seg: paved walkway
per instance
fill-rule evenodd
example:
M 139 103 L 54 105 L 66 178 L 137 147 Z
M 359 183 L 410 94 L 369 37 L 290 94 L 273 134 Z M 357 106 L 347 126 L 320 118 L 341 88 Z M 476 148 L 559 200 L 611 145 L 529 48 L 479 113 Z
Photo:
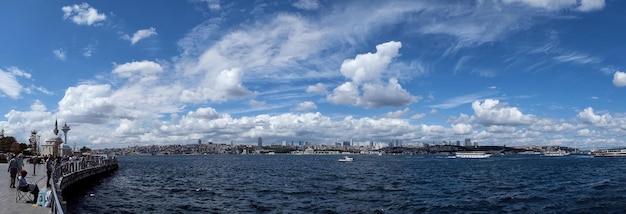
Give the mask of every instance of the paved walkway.
M 33 206 L 33 204 L 22 201 L 16 202 L 16 188 L 9 188 L 10 180 L 10 176 L 7 171 L 8 167 L 8 163 L 0 163 L 0 213 L 5 214 L 39 214 L 50 213 L 51 209 L 47 207 Z M 46 176 L 45 165 L 41 164 L 36 165 L 36 170 L 33 174 L 33 165 L 25 162 L 24 169 L 28 171 L 28 173 L 26 178 L 29 183 L 37 182 L 40 191 L 46 188 Z

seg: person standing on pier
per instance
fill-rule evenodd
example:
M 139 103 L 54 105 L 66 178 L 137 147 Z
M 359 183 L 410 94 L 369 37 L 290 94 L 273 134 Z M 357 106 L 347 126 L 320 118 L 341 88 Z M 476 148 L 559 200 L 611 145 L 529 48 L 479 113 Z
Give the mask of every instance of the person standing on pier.
M 47 178 L 46 187 L 49 188 L 50 188 L 50 180 L 52 172 L 54 169 L 54 162 L 52 156 L 53 155 L 48 155 L 47 158 L 46 164 L 47 174 Z
M 10 188 L 15 188 L 16 174 L 17 176 L 18 168 L 18 163 L 14 155 L 12 153 L 11 155 L 11 159 L 9 162 L 9 166 L 7 171 L 10 172 Z
M 18 166 L 17 172 L 21 172 L 23 167 L 23 156 L 20 152 L 17 156 L 17 160 L 16 158 Z

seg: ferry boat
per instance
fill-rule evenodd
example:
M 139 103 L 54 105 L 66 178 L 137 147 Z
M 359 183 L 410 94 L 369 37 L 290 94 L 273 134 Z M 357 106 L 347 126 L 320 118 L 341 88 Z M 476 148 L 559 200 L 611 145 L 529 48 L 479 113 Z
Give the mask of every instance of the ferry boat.
M 353 160 L 353 158 L 346 156 L 343 158 L 338 159 L 338 161 L 343 162 L 352 162 Z
M 566 151 L 562 150 L 558 150 L 554 151 L 545 151 L 543 155 L 549 157 L 559 157 L 566 156 L 570 155 L 570 153 Z
M 462 152 L 456 152 L 454 156 L 454 158 L 469 158 L 473 159 L 482 158 L 488 158 L 492 156 L 492 154 L 488 153 L 487 153 L 484 151 L 464 151 Z
M 609 150 L 597 152 L 594 153 L 594 157 L 626 157 L 626 149 L 621 149 L 617 150 L 615 149 L 611 149 L 613 150 Z

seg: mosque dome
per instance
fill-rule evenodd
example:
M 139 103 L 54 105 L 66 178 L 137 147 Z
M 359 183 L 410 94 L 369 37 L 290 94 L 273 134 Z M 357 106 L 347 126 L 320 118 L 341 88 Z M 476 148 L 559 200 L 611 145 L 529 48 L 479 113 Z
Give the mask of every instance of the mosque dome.
M 52 137 L 45 141 L 48 142 L 63 142 L 63 141 L 59 136 L 56 136 Z

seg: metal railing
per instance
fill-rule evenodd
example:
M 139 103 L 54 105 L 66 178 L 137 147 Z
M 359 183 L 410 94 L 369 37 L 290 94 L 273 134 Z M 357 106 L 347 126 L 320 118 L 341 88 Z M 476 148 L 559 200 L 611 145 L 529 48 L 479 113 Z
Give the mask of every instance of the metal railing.
M 67 161 L 62 162 L 56 165 L 51 175 L 52 182 L 51 186 L 52 190 L 51 197 L 50 196 L 51 213 L 56 214 L 62 214 L 66 213 L 66 205 L 62 197 L 63 178 L 75 173 L 85 172 L 92 169 L 107 167 L 118 164 L 116 157 L 109 158 L 105 157 L 96 156 L 94 157 L 85 158 L 81 160 Z

